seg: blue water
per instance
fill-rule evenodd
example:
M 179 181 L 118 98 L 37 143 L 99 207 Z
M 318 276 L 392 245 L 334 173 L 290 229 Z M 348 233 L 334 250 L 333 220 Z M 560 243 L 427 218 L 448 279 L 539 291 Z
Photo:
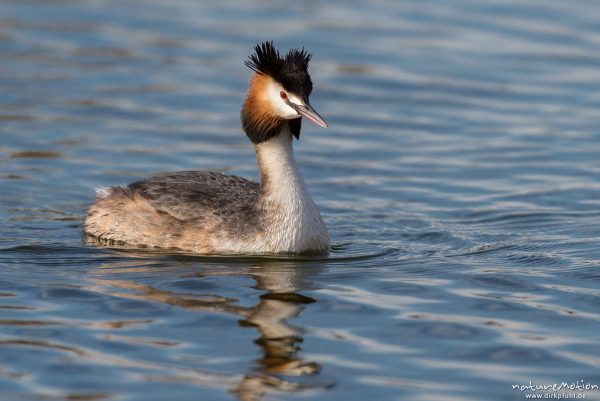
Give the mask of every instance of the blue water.
M 600 3 L 593 1 L 457 1 L 239 2 L 75 0 L 67 1 L 0 1 L 0 400 L 8 400 L 404 400 L 522 400 L 533 391 L 514 389 L 512 385 L 578 383 L 600 385 L 600 130 Z M 242 64 L 256 43 L 272 38 L 281 50 L 302 45 L 313 54 L 311 73 L 315 86 L 311 102 L 331 126 L 327 131 L 306 123 L 295 151 L 309 187 L 329 227 L 333 245 L 328 258 L 200 257 L 157 252 L 88 247 L 81 240 L 81 221 L 97 187 L 127 183 L 163 170 L 216 169 L 257 179 L 254 154 L 239 125 L 239 112 L 251 71 Z M 600 389 L 568 391 L 600 400 Z

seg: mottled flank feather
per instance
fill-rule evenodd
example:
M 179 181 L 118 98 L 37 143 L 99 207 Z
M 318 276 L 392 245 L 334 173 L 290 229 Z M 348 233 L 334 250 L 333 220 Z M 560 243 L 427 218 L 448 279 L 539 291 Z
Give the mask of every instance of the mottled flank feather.
M 97 198 L 101 199 L 110 196 L 112 187 L 100 187 L 96 189 L 96 194 Z
M 250 218 L 254 212 L 253 207 L 259 195 L 260 184 L 243 178 L 210 171 L 183 171 L 163 174 L 132 183 L 127 187 L 148 199 L 152 206 L 182 220 L 187 220 L 200 217 L 217 216 L 230 219 L 234 216 L 238 218 Z
M 221 235 L 234 235 L 242 239 L 247 239 L 261 229 L 256 206 L 260 191 L 259 183 L 242 178 L 209 171 L 183 171 L 156 176 L 133 183 L 126 187 L 110 187 L 89 210 L 83 231 L 96 242 L 106 244 L 126 244 L 146 247 L 187 249 L 199 253 L 208 253 L 214 250 L 213 242 Z

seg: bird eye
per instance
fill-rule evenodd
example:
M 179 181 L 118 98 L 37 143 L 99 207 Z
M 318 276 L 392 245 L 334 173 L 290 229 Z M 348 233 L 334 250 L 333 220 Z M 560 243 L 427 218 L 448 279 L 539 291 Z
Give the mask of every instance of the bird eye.
M 285 100 L 288 98 L 287 94 L 283 91 L 280 92 L 280 97 Z

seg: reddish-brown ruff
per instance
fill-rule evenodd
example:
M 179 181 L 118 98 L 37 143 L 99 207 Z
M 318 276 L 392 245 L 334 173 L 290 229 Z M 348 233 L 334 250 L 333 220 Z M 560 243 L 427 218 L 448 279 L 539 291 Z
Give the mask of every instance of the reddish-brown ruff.
M 267 94 L 266 95 L 268 87 L 272 80 L 269 76 L 260 74 L 253 74 L 250 80 L 246 99 L 243 105 L 244 112 L 248 112 L 253 120 L 260 120 L 266 118 L 276 120 L 280 119 L 272 111 Z
M 272 78 L 266 75 L 258 74 L 254 74 L 250 81 L 247 97 L 243 105 L 241 114 L 243 127 L 247 135 L 252 142 L 256 144 L 269 139 L 274 136 L 279 134 L 283 125 L 286 121 L 277 115 L 273 109 L 271 101 L 269 98 L 269 88 L 273 82 Z

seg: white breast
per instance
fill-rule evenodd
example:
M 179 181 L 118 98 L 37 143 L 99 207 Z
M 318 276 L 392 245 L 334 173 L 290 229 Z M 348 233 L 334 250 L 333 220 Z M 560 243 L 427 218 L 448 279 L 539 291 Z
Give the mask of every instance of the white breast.
M 329 248 L 329 239 L 326 227 L 317 207 L 312 199 L 294 159 L 292 144 L 292 136 L 286 125 L 284 130 L 277 136 L 268 141 L 256 145 L 257 158 L 262 179 L 265 186 L 261 200 L 265 214 L 266 221 L 271 223 L 268 227 L 268 234 L 264 239 L 264 246 L 271 249 L 267 252 L 326 252 Z

